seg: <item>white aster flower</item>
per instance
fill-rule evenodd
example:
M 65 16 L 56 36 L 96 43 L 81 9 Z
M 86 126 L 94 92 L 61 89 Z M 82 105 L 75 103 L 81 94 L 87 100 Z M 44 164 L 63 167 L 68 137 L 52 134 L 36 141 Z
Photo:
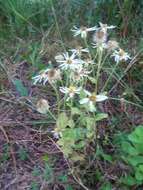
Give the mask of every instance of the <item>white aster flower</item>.
M 59 63 L 61 63 L 59 67 L 64 70 L 68 70 L 69 69 L 73 70 L 78 69 L 80 65 L 84 63 L 81 59 L 77 59 L 76 57 L 76 53 L 74 53 L 70 56 L 68 52 L 64 53 L 63 54 L 63 55 L 56 57 L 56 61 Z
M 75 36 L 81 35 L 81 38 L 86 38 L 87 37 L 87 33 L 91 31 L 94 31 L 98 28 L 96 26 L 89 28 L 85 27 L 81 27 L 79 28 L 75 26 L 74 25 L 73 29 L 70 30 L 73 32 L 74 32 L 74 36 Z
M 96 111 L 95 104 L 96 102 L 100 102 L 104 101 L 108 99 L 108 97 L 102 94 L 97 95 L 94 93 L 90 93 L 89 91 L 85 90 L 85 92 L 87 96 L 87 97 L 80 100 L 80 104 L 87 104 L 89 106 L 89 110 L 92 112 Z
M 59 69 L 45 69 L 47 70 L 43 70 L 38 73 L 40 74 L 32 78 L 34 81 L 34 85 L 38 83 L 39 81 L 39 83 L 43 83 L 44 86 L 46 83 L 47 82 L 52 83 L 58 80 L 61 80 L 60 71 Z
M 119 48 L 119 43 L 117 41 L 113 40 L 109 40 L 106 44 L 106 47 L 108 51 L 112 51 L 118 48 Z
M 78 88 L 74 86 L 70 85 L 72 86 L 66 87 L 60 87 L 60 91 L 65 94 L 68 95 L 67 101 L 71 98 L 73 98 L 75 94 L 79 94 L 81 90 L 81 87 L 78 87 Z
M 132 59 L 131 58 L 128 53 L 123 50 L 124 49 L 120 49 L 117 51 L 116 49 L 114 52 L 111 56 L 114 57 L 115 62 L 119 63 L 121 61 L 127 61 L 128 59 Z
M 95 63 L 92 59 L 88 58 L 84 60 L 85 64 L 84 62 L 85 67 L 88 67 L 90 65 L 96 64 Z
M 93 36 L 93 40 L 94 44 L 93 42 L 93 48 L 97 48 L 102 51 L 105 47 L 106 48 L 107 34 L 107 32 L 105 32 L 100 29 L 98 30 L 97 30 Z
M 93 36 L 93 41 L 97 44 L 105 43 L 107 40 L 107 32 L 105 32 L 100 29 L 98 30 L 97 30 Z
M 76 54 L 76 55 L 80 57 L 82 54 L 83 53 L 89 53 L 89 52 L 88 48 L 83 48 L 80 46 L 76 47 L 78 48 L 72 49 L 70 50 L 71 52 Z
M 87 77 L 90 72 L 91 74 L 91 71 L 89 71 L 86 69 L 82 67 L 80 67 L 80 68 L 71 73 L 70 79 L 71 78 L 73 80 L 79 81 L 84 78 Z
M 100 22 L 99 21 L 100 29 L 101 30 L 106 33 L 107 31 L 107 29 L 113 29 L 117 27 L 112 25 L 108 26 L 107 24 L 104 24 Z
M 51 69 L 46 69 L 41 71 L 40 70 L 39 75 L 32 77 L 33 82 L 34 80 L 33 84 L 36 85 L 38 83 L 43 83 L 44 86 L 48 80 L 48 71 Z

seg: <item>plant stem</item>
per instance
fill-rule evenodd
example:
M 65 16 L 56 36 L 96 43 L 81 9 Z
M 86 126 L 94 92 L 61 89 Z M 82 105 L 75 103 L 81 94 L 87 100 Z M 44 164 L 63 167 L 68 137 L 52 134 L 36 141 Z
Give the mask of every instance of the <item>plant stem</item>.
M 118 62 L 117 62 L 112 71 L 105 83 L 101 91 L 103 92 L 107 86 L 108 84 L 108 83 L 112 77 L 118 65 Z
M 56 87 L 52 84 L 51 85 L 53 88 L 55 92 L 57 100 L 57 104 L 58 108 L 57 106 L 58 113 L 58 117 L 59 116 L 60 110 L 60 99 L 59 94 Z
M 50 0 L 51 4 L 51 7 L 53 14 L 56 26 L 57 31 L 59 36 L 61 40 L 61 45 L 64 51 L 66 51 L 66 49 L 63 42 L 62 36 L 60 31 L 59 26 L 57 19 L 56 12 L 54 7 L 53 0 Z
M 98 81 L 100 76 L 100 72 L 102 67 L 101 68 L 102 64 L 101 66 L 102 61 L 102 57 L 103 51 L 97 49 L 98 53 L 97 51 L 98 55 L 98 65 L 96 77 L 96 83 L 95 92 L 97 95 L 98 89 Z

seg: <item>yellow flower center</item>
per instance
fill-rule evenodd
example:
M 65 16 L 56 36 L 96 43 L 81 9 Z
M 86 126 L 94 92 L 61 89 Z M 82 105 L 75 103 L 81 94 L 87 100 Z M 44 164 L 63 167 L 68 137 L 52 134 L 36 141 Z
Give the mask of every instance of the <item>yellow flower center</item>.
M 96 95 L 94 94 L 90 96 L 89 99 L 90 101 L 95 102 L 96 102 Z
M 96 36 L 98 39 L 103 39 L 105 37 L 105 33 L 101 30 L 99 31 L 97 31 Z
M 124 50 L 120 49 L 119 52 L 119 54 L 121 57 L 124 56 L 125 52 Z
M 81 31 L 86 31 L 87 29 L 87 28 L 83 26 L 79 29 L 81 29 Z
M 55 76 L 56 72 L 56 70 L 54 69 L 52 69 L 48 71 L 48 74 L 49 78 L 53 78 Z
M 70 59 L 68 59 L 67 62 L 67 64 L 72 64 L 72 60 Z
M 70 86 L 69 88 L 69 92 L 72 93 L 74 93 L 76 91 L 76 87 L 74 86 Z

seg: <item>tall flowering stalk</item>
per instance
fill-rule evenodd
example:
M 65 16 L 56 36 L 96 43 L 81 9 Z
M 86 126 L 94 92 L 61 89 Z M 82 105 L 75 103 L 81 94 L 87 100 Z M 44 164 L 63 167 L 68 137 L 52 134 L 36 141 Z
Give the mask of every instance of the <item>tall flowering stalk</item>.
M 67 50 L 69 51 L 62 52 L 55 56 L 56 68 L 47 68 L 39 72 L 39 74 L 33 77 L 33 84 L 36 85 L 39 83 L 46 85 L 48 82 L 53 89 L 54 89 L 57 100 L 56 104 L 57 106 L 57 111 L 54 112 L 48 103 L 48 101 L 43 100 L 38 103 L 37 111 L 43 114 L 49 113 L 54 116 L 54 119 L 57 118 L 55 125 L 55 129 L 52 130 L 53 136 L 57 141 L 58 144 L 66 157 L 73 159 L 75 159 L 73 155 L 77 154 L 76 149 L 78 152 L 77 144 L 83 151 L 85 146 L 92 141 L 97 145 L 98 143 L 97 138 L 98 134 L 97 125 L 98 125 L 97 121 L 107 118 L 109 116 L 105 113 L 101 113 L 97 103 L 103 103 L 110 100 L 110 96 L 108 92 L 104 92 L 117 67 L 120 63 L 125 62 L 131 59 L 130 55 L 121 48 L 119 44 L 116 40 L 108 40 L 108 30 L 116 28 L 113 25 L 109 26 L 100 22 L 99 26 L 89 27 L 80 27 L 74 26 L 72 30 L 74 37 L 81 37 L 85 46 L 85 47 L 80 46 Z M 107 59 L 109 60 L 111 65 L 113 64 L 112 70 L 108 76 L 106 81 L 102 81 L 103 85 L 101 88 L 100 84 L 101 76 L 103 68 L 106 63 Z M 88 42 L 89 34 L 93 32 L 92 40 L 91 44 Z M 76 158 L 80 160 L 80 157 Z

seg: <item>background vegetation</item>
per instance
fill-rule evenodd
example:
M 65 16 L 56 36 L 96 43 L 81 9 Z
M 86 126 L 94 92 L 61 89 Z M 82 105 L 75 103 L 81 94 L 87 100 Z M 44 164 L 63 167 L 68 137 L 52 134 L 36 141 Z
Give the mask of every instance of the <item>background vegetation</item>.
M 139 190 L 143 189 L 143 139 L 143 82 L 142 78 L 143 66 L 143 0 L 30 0 L 0 0 L 0 101 L 0 189 L 5 190 L 16 190 L 27 189 L 38 190 L 42 189 L 77 190 L 83 189 L 81 182 L 86 185 L 89 189 L 110 190 Z M 61 152 L 58 149 L 52 138 L 47 133 L 53 127 L 49 124 L 50 119 L 30 109 L 39 97 L 47 98 L 52 97 L 52 101 L 54 101 L 53 91 L 48 91 L 47 87 L 33 87 L 31 83 L 31 78 L 36 72 L 50 64 L 49 61 L 53 61 L 56 54 L 64 49 L 78 44 L 78 40 L 73 40 L 70 30 L 74 25 L 94 26 L 101 22 L 117 26 L 116 33 L 112 33 L 112 38 L 116 38 L 120 42 L 121 42 L 128 52 L 136 58 L 133 66 L 124 74 L 125 67 L 124 63 L 117 71 L 118 79 L 122 78 L 122 85 L 119 83 L 112 92 L 112 95 L 118 95 L 118 91 L 131 103 L 127 104 L 123 102 L 111 102 L 103 108 L 110 116 L 110 119 L 99 123 L 100 142 L 95 154 L 94 146 L 90 145 L 86 153 L 87 159 L 83 162 L 78 161 L 73 167 L 76 171 L 77 178 L 75 179 Z M 112 80 L 108 87 L 110 90 L 116 81 Z

